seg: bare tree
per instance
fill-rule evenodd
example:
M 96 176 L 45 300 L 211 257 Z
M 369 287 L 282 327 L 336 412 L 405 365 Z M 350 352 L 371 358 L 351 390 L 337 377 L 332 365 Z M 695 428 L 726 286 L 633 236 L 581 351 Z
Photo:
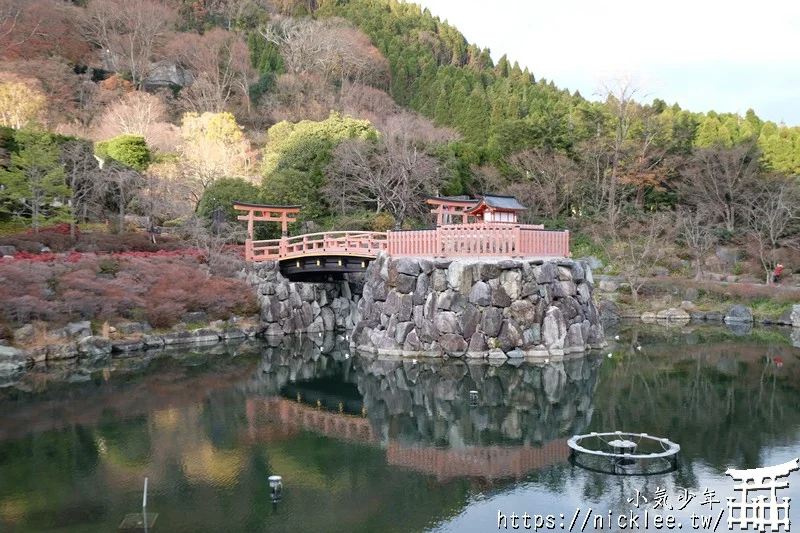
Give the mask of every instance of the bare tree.
M 647 275 L 668 252 L 669 246 L 673 239 L 674 221 L 672 214 L 665 212 L 657 212 L 637 220 L 622 221 L 622 217 L 616 217 L 616 225 L 606 226 L 596 224 L 593 231 L 596 242 L 602 247 L 612 262 L 619 268 L 620 272 L 630 287 L 633 304 L 638 303 L 638 293 L 644 284 Z
M 539 213 L 550 218 L 555 219 L 569 207 L 574 188 L 581 178 L 581 174 L 576 163 L 564 155 L 540 150 L 528 150 L 509 157 L 508 164 L 519 175 L 519 179 L 511 187 L 511 192 L 534 213 Z
M 696 149 L 681 171 L 682 182 L 679 190 L 685 202 L 710 212 L 718 213 L 727 231 L 734 231 L 738 219 L 743 216 L 747 199 L 758 175 L 759 165 L 759 154 L 754 142 L 730 148 L 718 147 Z
M 174 39 L 170 46 L 180 63 L 194 75 L 194 82 L 181 92 L 181 96 L 187 103 L 190 109 L 199 112 L 221 112 L 227 109 L 229 103 L 235 95 L 249 106 L 249 84 L 255 77 L 249 58 L 249 53 L 246 42 L 237 34 L 220 29 L 214 29 L 202 35 L 182 34 Z
M 0 0 L 0 52 L 4 55 L 10 49 L 21 45 L 33 37 L 38 33 L 41 21 L 36 19 L 30 27 L 25 27 L 25 18 L 23 10 L 24 4 L 15 0 Z
M 241 268 L 241 259 L 230 251 L 230 246 L 244 242 L 248 235 L 246 229 L 240 224 L 231 224 L 223 222 L 212 231 L 207 220 L 193 216 L 184 223 L 181 229 L 185 236 L 191 241 L 194 248 L 204 252 L 209 269 L 208 274 L 216 273 L 231 276 L 237 268 Z
M 163 99 L 156 95 L 140 91 L 136 91 L 126 94 L 108 107 L 102 117 L 98 130 L 99 138 L 106 139 L 122 134 L 133 134 L 148 137 L 154 125 L 165 121 L 168 116 L 167 108 Z
M 797 243 L 797 233 L 798 209 L 800 209 L 800 189 L 794 180 L 774 177 L 760 181 L 750 193 L 749 200 L 746 206 L 748 223 L 750 232 L 758 246 L 758 255 L 765 273 L 766 284 L 772 284 L 772 274 L 776 261 L 776 252 L 782 245 L 795 247 Z
M 69 207 L 71 208 L 70 233 L 73 239 L 77 236 L 75 228 L 77 220 L 87 221 L 89 214 L 98 203 L 102 201 L 101 195 L 105 193 L 105 188 L 102 184 L 104 177 L 94 153 L 94 146 L 90 141 L 74 140 L 66 142 L 61 145 L 61 160 L 66 172 L 66 182 L 70 189 Z
M 118 228 L 120 232 L 125 232 L 125 217 L 129 206 L 145 183 L 142 174 L 135 170 L 115 162 L 102 164 L 100 176 L 93 182 L 94 193 L 97 197 L 103 199 L 105 206 L 109 204 L 117 209 L 118 215 Z
M 691 253 L 695 262 L 695 280 L 699 281 L 703 280 L 703 260 L 716 245 L 718 241 L 716 230 L 715 216 L 703 209 L 683 209 L 678 212 L 677 225 L 678 230 L 686 246 Z
M 387 62 L 366 36 L 345 20 L 334 18 L 322 20 L 283 18 L 258 29 L 261 36 L 278 47 L 284 60 L 287 72 L 291 74 L 313 73 L 321 76 L 324 83 L 335 80 L 341 82 L 347 81 L 365 83 L 386 88 L 389 79 L 388 75 L 389 71 Z
M 84 17 L 80 22 L 80 27 L 86 38 L 105 51 L 105 59 L 109 61 L 116 72 L 130 72 L 132 83 L 138 88 L 152 71 L 158 60 L 162 59 L 163 49 L 176 17 L 175 11 L 164 4 L 153 0 L 122 1 L 114 0 L 91 0 Z
M 608 177 L 609 181 L 607 204 L 607 212 L 612 225 L 619 213 L 619 205 L 617 201 L 617 186 L 620 175 L 630 131 L 642 108 L 636 100 L 642 92 L 636 85 L 635 81 L 630 78 L 618 78 L 602 83 L 597 93 L 605 102 L 612 116 L 613 132 L 609 173 Z
M 435 192 L 441 181 L 438 161 L 424 152 L 419 142 L 410 138 L 407 132 L 398 131 L 383 136 L 377 141 L 355 139 L 343 142 L 334 150 L 334 159 L 330 166 L 325 192 L 330 204 L 344 213 L 353 206 L 374 205 L 378 213 L 385 208 L 394 218 L 399 230 L 407 217 L 418 213 L 422 204 L 421 197 Z

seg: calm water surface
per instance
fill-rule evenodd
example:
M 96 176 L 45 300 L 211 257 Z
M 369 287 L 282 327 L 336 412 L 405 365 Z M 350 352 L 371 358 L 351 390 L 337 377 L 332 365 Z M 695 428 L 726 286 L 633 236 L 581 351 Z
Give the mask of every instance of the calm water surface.
M 127 514 L 141 511 L 143 478 L 149 477 L 148 513 L 158 513 L 154 532 L 268 532 L 497 531 L 498 515 L 551 514 L 557 530 L 580 510 L 576 531 L 591 507 L 593 514 L 672 514 L 684 530 L 691 530 L 691 514 L 723 519 L 718 530 L 726 530 L 726 497 L 739 497 L 724 470 L 762 467 L 786 462 L 800 456 L 800 353 L 781 332 L 761 331 L 739 338 L 721 329 L 670 330 L 621 328 L 619 341 L 603 352 L 559 362 L 494 366 L 453 360 L 433 363 L 377 360 L 348 354 L 344 337 L 289 339 L 279 346 L 256 344 L 164 353 L 154 357 L 115 360 L 106 368 L 51 367 L 2 384 L 0 391 L 0 530 L 4 532 L 115 532 Z M 616 430 L 644 432 L 669 438 L 682 446 L 678 471 L 647 477 L 622 477 L 590 472 L 569 463 L 566 439 L 576 433 Z M 283 500 L 273 505 L 267 478 L 274 473 L 283 476 Z M 795 472 L 781 495 L 800 503 L 800 472 Z M 673 510 L 653 509 L 656 494 L 664 493 Z M 478 406 L 470 405 L 469 390 L 479 390 Z

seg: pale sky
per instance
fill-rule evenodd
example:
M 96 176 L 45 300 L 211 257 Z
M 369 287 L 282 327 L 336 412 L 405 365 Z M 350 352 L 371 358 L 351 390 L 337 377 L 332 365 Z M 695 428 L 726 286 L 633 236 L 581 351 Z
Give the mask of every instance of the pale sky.
M 648 100 L 658 97 L 692 111 L 744 112 L 751 107 L 762 119 L 800 126 L 800 2 L 788 0 L 674 0 L 655 3 L 645 0 L 416 0 L 441 19 L 448 21 L 464 34 L 468 42 L 490 48 L 495 63 L 505 52 L 511 64 L 517 60 L 523 69 L 526 65 L 537 79 L 553 80 L 559 88 L 578 89 L 584 97 L 593 99 L 600 80 L 631 75 L 649 96 Z

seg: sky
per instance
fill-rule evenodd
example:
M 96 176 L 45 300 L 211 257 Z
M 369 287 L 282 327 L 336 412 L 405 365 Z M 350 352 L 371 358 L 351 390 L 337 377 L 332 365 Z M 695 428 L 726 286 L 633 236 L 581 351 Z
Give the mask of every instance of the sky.
M 623 77 L 631 77 L 649 100 L 659 98 L 692 111 L 745 112 L 750 107 L 763 119 L 800 127 L 800 2 L 788 0 L 674 0 L 656 3 L 648 0 L 414 0 L 461 31 L 469 42 L 490 50 L 494 62 L 506 53 L 510 62 L 518 61 L 522 68 L 528 67 L 537 79 L 552 80 L 560 88 L 577 89 L 585 98 L 596 99 L 597 88 L 603 81 Z

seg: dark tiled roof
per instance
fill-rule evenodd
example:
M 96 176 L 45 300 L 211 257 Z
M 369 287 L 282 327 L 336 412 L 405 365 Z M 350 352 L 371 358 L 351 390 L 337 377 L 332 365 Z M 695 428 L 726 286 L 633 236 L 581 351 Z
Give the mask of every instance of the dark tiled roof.
M 526 210 L 527 208 L 519 203 L 514 197 L 510 196 L 484 195 L 482 198 L 485 203 L 490 207 L 497 209 L 510 210 Z

